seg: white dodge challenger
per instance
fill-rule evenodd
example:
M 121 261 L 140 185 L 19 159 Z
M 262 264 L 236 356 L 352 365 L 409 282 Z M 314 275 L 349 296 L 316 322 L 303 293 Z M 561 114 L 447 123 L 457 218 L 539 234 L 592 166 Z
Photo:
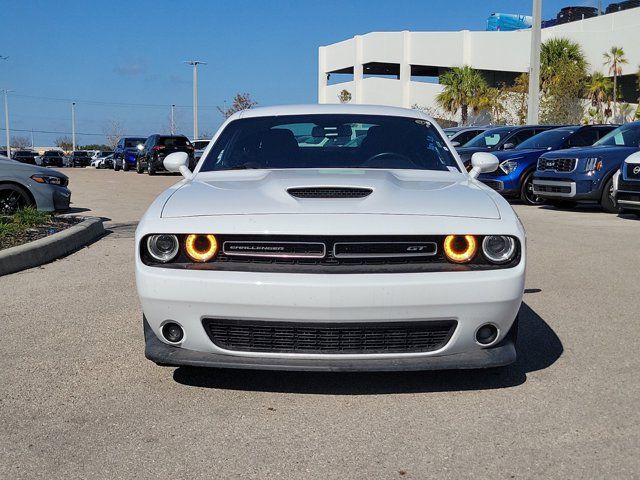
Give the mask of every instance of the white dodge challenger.
M 441 129 L 431 118 L 418 111 L 380 106 L 313 105 L 260 108 L 236 113 L 217 132 L 192 173 L 185 153 L 170 154 L 163 162 L 168 170 L 182 173 L 184 179 L 158 196 L 141 220 L 136 233 L 136 281 L 143 312 L 146 357 L 160 365 L 303 370 L 421 370 L 507 366 L 516 360 L 517 316 L 522 299 L 525 277 L 525 230 L 511 207 L 501 196 L 475 179 L 479 173 L 496 169 L 498 160 L 489 153 L 475 153 L 469 174 Z

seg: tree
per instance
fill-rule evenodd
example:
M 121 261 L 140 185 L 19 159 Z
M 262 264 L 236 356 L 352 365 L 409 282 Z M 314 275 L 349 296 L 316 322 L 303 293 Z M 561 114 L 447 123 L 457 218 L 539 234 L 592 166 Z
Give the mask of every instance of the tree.
M 617 86 L 617 79 L 622 73 L 622 65 L 628 63 L 624 51 L 622 47 L 612 46 L 609 51 L 603 54 L 604 62 L 603 64 L 609 68 L 609 73 L 613 75 L 613 112 L 615 117 L 617 110 L 618 93 Z
M 103 126 L 103 132 L 109 146 L 113 150 L 116 146 L 120 138 L 124 133 L 122 125 L 119 121 L 112 120 Z
M 19 149 L 23 149 L 29 147 L 31 147 L 31 142 L 29 138 L 22 136 L 13 136 L 11 139 L 11 146 L 16 148 Z
M 258 105 L 258 103 L 252 99 L 249 93 L 237 93 L 234 98 L 231 106 L 227 108 L 217 107 L 218 111 L 222 114 L 225 119 L 228 118 L 235 113 L 243 110 L 250 109 Z
M 587 96 L 595 110 L 595 114 L 591 115 L 597 123 L 603 123 L 609 115 L 607 115 L 609 108 L 603 110 L 603 105 L 609 105 L 613 86 L 611 80 L 600 72 L 595 71 L 589 78 L 586 89 Z
M 489 111 L 491 115 L 492 122 L 496 124 L 504 124 L 505 122 L 504 116 L 507 110 L 505 104 L 507 91 L 503 87 L 488 87 L 483 91 L 478 99 L 477 108 L 480 109 L 485 109 Z
M 541 86 L 543 91 L 548 89 L 551 83 L 557 80 L 560 67 L 567 66 L 575 73 L 580 73 L 586 77 L 587 63 L 583 52 L 579 44 L 565 38 L 552 38 L 541 44 Z
M 579 123 L 584 115 L 583 99 L 587 75 L 586 74 L 588 64 L 580 46 L 576 43 L 564 38 L 552 38 L 542 44 L 541 49 L 541 122 L 546 123 L 561 123 L 572 124 Z
M 444 90 L 438 94 L 436 101 L 445 111 L 456 114 L 459 109 L 461 112 L 461 124 L 467 125 L 469 107 L 475 111 L 481 106 L 481 97 L 486 91 L 488 87 L 486 82 L 480 72 L 468 66 L 462 67 L 455 67 L 440 76 L 440 84 L 444 86 Z
M 72 139 L 68 136 L 62 136 L 55 139 L 55 145 L 65 151 L 69 151 L 73 148 L 73 144 Z
M 347 103 L 351 101 L 352 99 L 352 95 L 348 90 L 344 89 L 343 90 L 342 89 L 338 95 L 337 95 L 340 102 L 341 103 Z
M 514 85 L 509 88 L 510 92 L 517 96 L 516 114 L 520 125 L 526 122 L 528 110 L 528 99 L 529 77 L 529 73 L 521 73 L 515 80 Z

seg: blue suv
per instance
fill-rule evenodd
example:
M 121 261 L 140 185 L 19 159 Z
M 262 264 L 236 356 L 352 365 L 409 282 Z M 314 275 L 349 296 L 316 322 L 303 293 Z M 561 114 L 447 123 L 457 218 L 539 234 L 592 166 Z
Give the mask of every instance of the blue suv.
M 494 153 L 500 162 L 498 170 L 478 176 L 480 180 L 506 197 L 521 199 L 525 204 L 534 205 L 540 204 L 545 201 L 533 193 L 533 176 L 536 169 L 538 158 L 548 151 L 593 145 L 597 141 L 605 135 L 617 127 L 614 125 L 590 125 L 586 126 L 568 126 L 542 132 L 522 142 L 512 150 L 498 152 Z
M 135 168 L 137 157 L 139 152 L 146 142 L 146 137 L 121 137 L 114 149 L 113 158 L 113 167 L 115 171 L 119 171 L 122 167 L 123 172 L 131 169 Z
M 571 207 L 580 202 L 598 202 L 607 213 L 618 213 L 618 208 L 613 197 L 613 177 L 628 156 L 640 150 L 640 120 L 620 126 L 605 136 L 591 147 L 556 151 L 543 154 L 539 159 L 533 182 L 533 193 L 560 207 Z

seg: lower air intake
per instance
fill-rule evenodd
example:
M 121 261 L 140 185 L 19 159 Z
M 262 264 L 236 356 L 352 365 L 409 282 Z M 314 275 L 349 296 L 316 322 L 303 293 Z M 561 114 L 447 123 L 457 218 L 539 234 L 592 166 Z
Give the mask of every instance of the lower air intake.
M 278 322 L 246 320 L 204 319 L 203 325 L 211 341 L 220 348 L 232 351 L 280 353 L 323 354 L 411 353 L 432 351 L 443 347 L 451 337 L 456 327 L 456 321 L 391 322 L 377 323 L 324 323 Z
M 286 191 L 295 198 L 316 199 L 349 198 L 361 198 L 366 197 L 372 193 L 372 189 L 368 188 L 352 187 L 302 187 L 298 188 L 291 188 Z

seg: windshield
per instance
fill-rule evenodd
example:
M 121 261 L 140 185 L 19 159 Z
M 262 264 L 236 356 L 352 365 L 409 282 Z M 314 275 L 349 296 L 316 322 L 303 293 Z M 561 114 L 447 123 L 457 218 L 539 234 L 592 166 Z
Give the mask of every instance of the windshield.
M 508 128 L 500 128 L 488 130 L 479 134 L 462 146 L 464 147 L 471 147 L 492 149 L 502 141 L 513 129 Z
M 77 151 L 73 152 L 73 155 L 77 157 L 84 157 L 88 156 L 88 153 L 85 151 Z
M 563 129 L 557 130 L 549 130 L 538 134 L 524 141 L 517 146 L 514 150 L 537 149 L 557 148 L 561 147 L 566 138 L 573 134 L 575 130 Z
M 143 144 L 146 142 L 146 138 L 130 138 L 125 140 L 124 148 L 134 148 L 141 144 Z
M 593 146 L 617 146 L 640 147 L 640 124 L 630 124 L 628 125 L 624 125 L 610 132 L 597 142 Z
M 460 171 L 455 159 L 434 127 L 428 121 L 414 118 L 370 115 L 338 114 L 320 114 L 316 115 L 275 116 L 241 119 L 230 123 L 222 133 L 207 156 L 200 171 L 212 171 L 253 168 L 260 169 L 322 168 L 417 169 L 421 170 Z

